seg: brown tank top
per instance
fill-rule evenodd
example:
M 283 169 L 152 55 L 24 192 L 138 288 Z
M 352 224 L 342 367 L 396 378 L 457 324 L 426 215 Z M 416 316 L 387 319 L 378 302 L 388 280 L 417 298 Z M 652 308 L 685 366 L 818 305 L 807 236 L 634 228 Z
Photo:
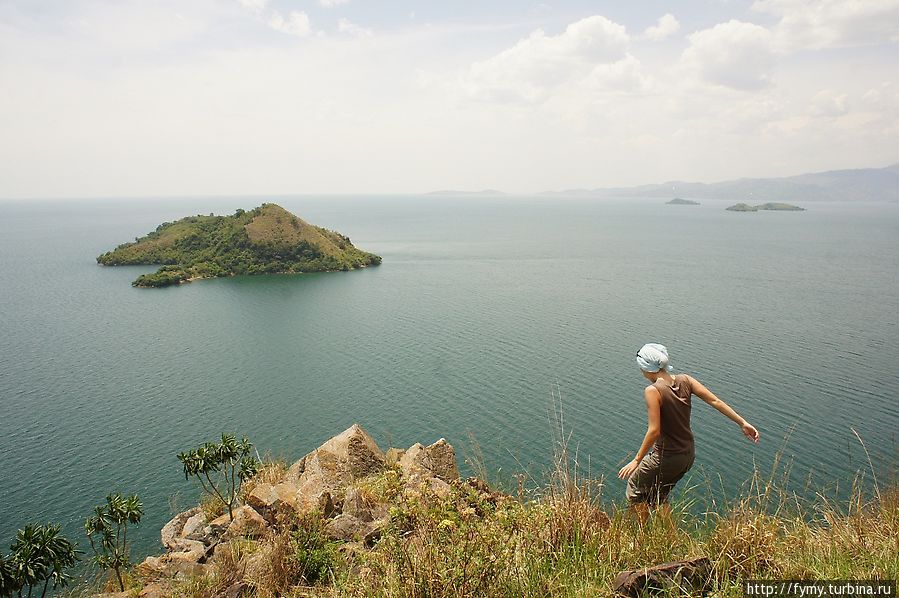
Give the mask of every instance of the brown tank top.
M 657 380 L 654 385 L 661 394 L 660 413 L 661 417 L 661 433 L 655 444 L 656 449 L 662 454 L 671 453 L 690 453 L 694 451 L 694 439 L 690 425 L 692 385 L 689 377 L 683 374 L 679 374 L 674 376 L 675 386 L 670 386 L 662 379 Z

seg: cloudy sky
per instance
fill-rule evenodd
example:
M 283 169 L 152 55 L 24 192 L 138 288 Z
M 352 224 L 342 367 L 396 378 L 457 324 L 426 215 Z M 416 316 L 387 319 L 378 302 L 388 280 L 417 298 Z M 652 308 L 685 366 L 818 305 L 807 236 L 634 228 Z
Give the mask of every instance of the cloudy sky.
M 286 193 L 411 193 L 442 189 L 498 189 L 513 192 L 639 184 L 672 180 L 713 181 L 744 176 L 779 176 L 834 168 L 877 167 L 899 162 L 899 0 L 700 0 L 680 2 L 473 0 L 0 0 L 0 197 L 130 196 Z

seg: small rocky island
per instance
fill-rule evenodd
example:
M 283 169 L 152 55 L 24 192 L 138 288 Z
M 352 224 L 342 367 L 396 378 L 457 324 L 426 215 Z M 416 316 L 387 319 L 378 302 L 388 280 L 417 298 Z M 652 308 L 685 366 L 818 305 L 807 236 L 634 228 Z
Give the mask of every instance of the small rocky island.
M 769 202 L 767 203 L 755 205 L 751 205 L 744 203 L 738 203 L 726 208 L 729 211 L 746 212 L 769 211 L 805 211 L 805 208 L 786 203 Z
M 681 198 L 674 198 L 666 203 L 666 205 L 700 205 L 700 202 L 695 201 Z
M 157 272 L 139 276 L 131 285 L 138 287 L 162 287 L 200 279 L 249 274 L 296 273 L 347 270 L 381 264 L 381 257 L 358 249 L 342 234 L 307 223 L 276 204 L 267 203 L 248 212 L 240 209 L 230 216 L 198 215 L 163 224 L 151 233 L 99 256 L 96 261 L 102 265 L 162 265 Z

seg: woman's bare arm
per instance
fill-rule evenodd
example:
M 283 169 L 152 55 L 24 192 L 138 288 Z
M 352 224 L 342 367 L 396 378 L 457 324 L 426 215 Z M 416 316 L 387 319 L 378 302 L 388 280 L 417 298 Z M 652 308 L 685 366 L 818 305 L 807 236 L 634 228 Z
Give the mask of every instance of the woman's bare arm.
M 650 386 L 644 390 L 644 396 L 647 407 L 648 422 L 647 429 L 642 443 L 635 458 L 619 470 L 618 478 L 626 479 L 631 475 L 659 437 L 661 432 L 661 423 L 660 406 L 661 396 L 657 388 Z
M 692 376 L 688 376 L 692 384 L 693 393 L 727 417 L 739 425 L 746 436 L 754 442 L 758 442 L 760 437 L 759 433 L 755 427 L 750 424 L 728 405 Z

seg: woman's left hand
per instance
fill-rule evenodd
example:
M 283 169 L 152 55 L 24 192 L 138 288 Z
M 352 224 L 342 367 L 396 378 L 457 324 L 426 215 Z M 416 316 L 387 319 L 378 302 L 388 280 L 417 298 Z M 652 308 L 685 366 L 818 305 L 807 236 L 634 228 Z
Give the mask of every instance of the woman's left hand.
M 620 469 L 617 476 L 621 479 L 628 479 L 633 473 L 639 467 L 640 461 L 634 459 Z

